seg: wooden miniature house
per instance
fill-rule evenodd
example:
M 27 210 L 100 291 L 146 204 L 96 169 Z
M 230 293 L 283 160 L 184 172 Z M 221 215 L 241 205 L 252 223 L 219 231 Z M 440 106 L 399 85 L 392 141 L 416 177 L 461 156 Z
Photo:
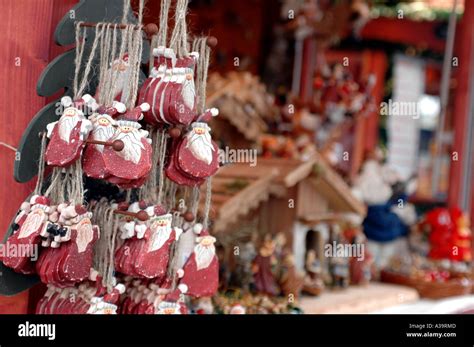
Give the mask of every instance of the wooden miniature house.
M 273 158 L 269 159 L 259 157 L 255 166 L 244 163 L 229 164 L 221 168 L 213 179 L 212 202 L 211 216 L 214 221 L 211 227 L 212 231 L 221 240 L 229 246 L 238 244 L 241 238 L 246 239 L 257 238 L 261 240 L 266 234 L 275 235 L 281 232 L 286 238 L 286 247 L 293 249 L 297 266 L 302 267 L 305 247 L 301 243 L 306 233 L 320 223 L 343 217 L 347 213 L 357 214 L 361 220 L 366 212 L 365 205 L 353 197 L 349 187 L 343 180 L 326 162 L 320 154 L 316 153 L 308 161 L 302 161 L 294 159 Z

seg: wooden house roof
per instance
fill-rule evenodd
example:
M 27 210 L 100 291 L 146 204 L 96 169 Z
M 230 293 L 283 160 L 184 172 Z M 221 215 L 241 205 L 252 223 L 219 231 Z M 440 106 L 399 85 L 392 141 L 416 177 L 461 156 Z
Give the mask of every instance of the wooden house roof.
M 318 193 L 328 200 L 330 207 L 337 212 L 348 212 L 365 215 L 365 205 L 353 196 L 349 187 L 339 175 L 328 165 L 323 157 L 317 153 L 306 161 L 293 159 L 275 158 L 268 159 L 259 157 L 256 165 L 252 167 L 247 163 L 235 163 L 222 167 L 213 178 L 212 194 L 211 217 L 214 221 L 213 232 L 220 232 L 246 215 L 272 196 L 285 196 L 287 189 L 293 187 L 303 180 L 308 179 Z

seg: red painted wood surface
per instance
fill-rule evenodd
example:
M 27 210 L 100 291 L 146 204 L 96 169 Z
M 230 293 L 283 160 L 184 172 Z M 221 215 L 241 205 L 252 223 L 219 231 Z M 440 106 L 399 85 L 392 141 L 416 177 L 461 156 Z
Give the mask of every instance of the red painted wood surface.
M 380 17 L 369 21 L 362 30 L 361 35 L 362 39 L 369 40 L 378 40 L 388 42 L 398 43 L 406 45 L 413 45 L 417 47 L 429 49 L 439 52 L 444 52 L 445 41 L 435 35 L 435 30 L 439 22 L 433 21 L 416 21 L 404 19 Z
M 452 151 L 456 151 L 460 160 L 451 162 L 450 179 L 448 202 L 450 206 L 458 206 L 461 191 L 467 188 L 462 186 L 461 178 L 463 173 L 462 160 L 467 150 L 464 146 L 465 140 L 465 129 L 467 122 L 467 117 L 474 117 L 469 112 L 468 108 L 470 91 L 474 86 L 473 81 L 470 80 L 474 67 L 472 63 L 474 52 L 474 1 L 465 1 L 465 10 L 464 15 L 461 21 L 458 25 L 458 29 L 456 33 L 456 42 L 454 55 L 459 57 L 459 67 L 453 71 L 457 82 L 454 97 L 454 110 L 453 114 L 454 140 Z M 474 225 L 474 189 L 471 193 L 471 224 Z M 474 158 L 470 158 L 471 165 L 474 165 Z
M 64 13 L 77 2 L 73 0 L 1 0 L 0 5 L 0 39 L 3 43 L 0 53 L 0 116 L 4 126 L 0 128 L 0 140 L 13 146 L 17 147 L 23 131 L 36 112 L 46 104 L 46 99 L 36 95 L 36 83 L 42 71 L 51 60 L 64 49 L 55 46 L 52 35 L 57 23 Z M 0 231 L 2 238 L 19 206 L 32 190 L 34 186 L 34 182 L 23 184 L 16 183 L 13 178 L 13 166 L 15 154 L 12 150 L 0 146 L 0 218 Z M 28 291 L 16 296 L 7 298 L 0 296 L 0 313 L 25 313 L 27 309 Z

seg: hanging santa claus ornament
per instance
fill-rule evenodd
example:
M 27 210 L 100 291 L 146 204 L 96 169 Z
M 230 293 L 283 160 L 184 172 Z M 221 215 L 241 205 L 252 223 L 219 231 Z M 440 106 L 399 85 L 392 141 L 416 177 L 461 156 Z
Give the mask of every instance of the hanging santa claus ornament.
M 129 60 L 129 54 L 125 53 L 123 57 L 115 59 L 111 64 L 110 68 L 106 71 L 105 75 L 107 78 L 114 79 L 113 90 L 111 91 L 113 100 L 123 103 L 127 102 L 130 92 L 130 86 L 131 70 Z M 100 94 L 100 88 L 97 93 Z
M 151 106 L 150 110 L 145 113 L 145 120 L 148 124 L 155 125 L 165 124 L 180 125 L 189 125 L 197 112 L 196 92 L 194 80 L 196 65 L 199 55 L 197 52 L 192 52 L 188 56 L 181 58 L 177 58 L 175 53 L 172 49 L 161 46 L 153 50 L 154 60 L 154 67 L 150 73 L 150 77 L 146 80 L 141 89 L 139 95 L 140 102 L 148 102 Z
M 193 186 L 201 185 L 207 177 L 213 176 L 219 167 L 219 163 L 218 159 L 219 155 L 217 144 L 212 139 L 210 134 L 211 128 L 204 122 L 196 122 L 192 124 L 192 130 L 183 138 L 177 141 L 173 149 L 166 171 L 167 177 L 174 182 L 180 185 Z M 214 114 L 218 114 L 217 108 L 205 113 L 207 118 L 207 113 Z
M 130 204 L 128 211 L 133 213 L 137 213 L 142 210 L 146 211 L 151 218 L 147 221 L 133 220 L 124 221 L 120 227 L 122 232 L 121 237 L 127 240 L 121 245 L 115 254 L 115 269 L 121 273 L 137 277 L 146 278 L 154 278 L 158 281 L 164 278 L 168 268 L 171 247 L 174 242 L 178 240 L 182 230 L 178 228 L 171 228 L 172 214 L 167 214 L 165 209 L 161 205 L 148 206 L 143 202 Z
M 152 206 L 153 210 L 153 218 L 149 221 L 147 230 L 144 237 L 146 241 L 139 255 L 135 264 L 135 272 L 143 277 L 160 279 L 164 278 L 168 269 L 168 264 L 170 259 L 171 247 L 179 238 L 182 232 L 180 228 L 172 228 L 172 215 L 167 213 L 160 205 Z
M 125 105 L 119 102 L 114 102 L 112 107 L 106 108 L 99 108 L 98 112 L 93 114 L 89 119 L 92 123 L 92 131 L 82 157 L 83 172 L 89 177 L 97 179 L 103 179 L 109 175 L 106 169 L 103 157 L 104 147 L 104 143 L 110 144 L 115 151 L 120 150 L 114 143 L 109 141 L 114 135 L 117 124 L 114 118 L 122 114 L 126 111 Z M 123 145 L 123 141 L 119 144 Z
M 125 291 L 125 287 L 122 283 L 116 284 L 116 281 L 112 290 L 109 294 L 106 289 L 101 283 L 101 277 L 99 276 L 95 279 L 89 278 L 88 280 L 74 287 L 63 288 L 48 284 L 48 288 L 45 294 L 39 301 L 36 307 L 36 314 L 116 314 L 118 308 L 120 297 Z
M 123 142 L 124 146 L 119 152 L 110 146 L 106 146 L 102 152 L 106 170 L 110 176 L 117 178 L 113 183 L 124 182 L 141 179 L 147 176 L 151 169 L 151 163 L 152 149 L 150 144 L 152 140 L 147 138 L 149 131 L 142 130 L 139 122 L 143 117 L 142 112 L 148 110 L 150 106 L 146 103 L 140 104 L 140 106 L 128 111 L 119 118 L 114 134 L 108 141 L 113 142 L 119 140 Z
M 216 240 L 214 237 L 210 236 L 207 230 L 202 230 L 202 225 L 196 224 L 193 231 L 200 235 L 196 239 L 196 245 L 193 252 L 182 269 L 178 270 L 179 282 L 177 289 L 166 297 L 166 301 L 177 301 L 182 294 L 198 298 L 210 296 L 214 295 L 218 287 L 218 269 L 219 267 L 214 244 Z
M 36 270 L 43 283 L 50 283 L 62 287 L 83 281 L 89 276 L 93 258 L 93 247 L 99 236 L 99 229 L 96 225 L 92 225 L 90 218 L 92 214 L 86 210 L 84 206 L 80 205 L 66 204 L 60 204 L 58 207 L 59 216 L 57 222 L 48 224 L 47 230 L 65 230 L 64 235 L 59 235 L 53 231 L 46 235 L 45 239 L 42 244 L 44 247 L 36 264 Z
M 29 201 L 21 204 L 20 212 L 15 219 L 13 227 L 14 233 L 6 240 L 6 249 L 15 249 L 15 252 L 7 252 L 1 259 L 5 266 L 9 267 L 18 272 L 26 274 L 34 273 L 34 264 L 32 261 L 35 254 L 38 255 L 41 238 L 40 234 L 45 227 L 48 220 L 49 215 L 54 212 L 55 207 L 51 207 L 49 199 L 43 196 L 35 195 Z
M 47 133 L 50 140 L 45 153 L 45 157 L 47 164 L 52 166 L 67 167 L 78 159 L 85 144 L 85 142 L 92 128 L 92 123 L 84 116 L 84 111 L 92 110 L 96 110 L 98 106 L 94 98 L 87 93 L 81 99 L 74 101 L 68 96 L 61 98 L 61 105 L 65 108 L 59 121 L 51 123 L 47 125 Z

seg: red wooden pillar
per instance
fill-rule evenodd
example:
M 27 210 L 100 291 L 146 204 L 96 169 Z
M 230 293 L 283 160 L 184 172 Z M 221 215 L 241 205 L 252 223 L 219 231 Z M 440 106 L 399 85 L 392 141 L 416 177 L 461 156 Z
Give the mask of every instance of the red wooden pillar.
M 450 184 L 448 202 L 450 206 L 459 206 L 460 202 L 461 194 L 468 187 L 464 187 L 462 183 L 463 171 L 463 162 L 468 150 L 465 145 L 466 141 L 465 137 L 468 117 L 473 117 L 469 110 L 470 100 L 470 93 L 474 85 L 472 78 L 474 70 L 474 1 L 465 1 L 465 11 L 458 29 L 454 56 L 458 57 L 459 65 L 455 72 L 455 76 L 457 83 L 456 90 L 454 96 L 454 110 L 453 115 L 454 137 L 452 151 L 458 153 L 458 160 L 451 163 L 450 176 Z M 474 223 L 474 190 L 471 194 L 471 219 Z M 472 166 L 474 158 L 469 158 Z
M 35 113 L 46 104 L 46 99 L 36 95 L 36 83 L 43 69 L 63 49 L 58 47 L 54 44 L 53 33 L 59 20 L 77 1 L 71 0 L 1 0 L 0 5 L 0 40 L 3 44 L 0 53 L 0 114 L 2 118 L 3 125 L 0 129 L 0 141 L 16 147 L 24 130 Z M 16 183 L 13 178 L 14 151 L 0 145 L 0 236 L 3 237 L 13 216 L 21 203 L 33 191 L 34 183 L 22 184 Z M 26 313 L 28 300 L 28 291 L 8 298 L 0 296 L 0 313 Z

